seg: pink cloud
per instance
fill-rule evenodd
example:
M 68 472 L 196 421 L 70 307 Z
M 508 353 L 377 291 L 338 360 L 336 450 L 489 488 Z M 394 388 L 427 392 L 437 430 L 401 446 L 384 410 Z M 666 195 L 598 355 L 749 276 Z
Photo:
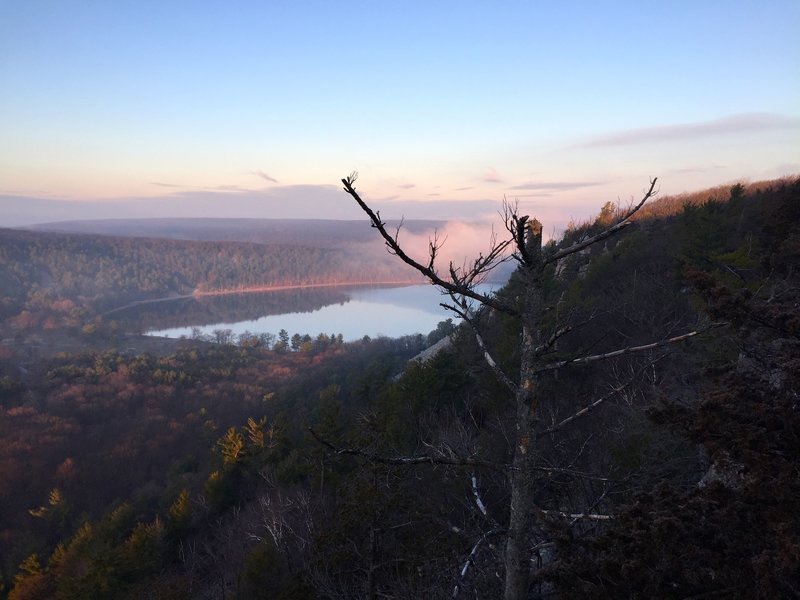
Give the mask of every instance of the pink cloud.
M 489 183 L 501 183 L 502 179 L 494 167 L 490 167 L 486 172 L 482 180 Z
M 491 246 L 493 231 L 499 239 L 509 234 L 503 228 L 502 223 L 478 222 L 468 222 L 452 220 L 447 222 L 436 230 L 432 229 L 423 233 L 414 233 L 401 229 L 399 239 L 402 246 L 410 255 L 423 264 L 427 264 L 429 257 L 429 243 L 435 238 L 441 246 L 437 254 L 435 266 L 443 274 L 447 273 L 448 265 L 452 262 L 455 267 L 459 267 L 474 260 L 480 252 L 486 253 Z

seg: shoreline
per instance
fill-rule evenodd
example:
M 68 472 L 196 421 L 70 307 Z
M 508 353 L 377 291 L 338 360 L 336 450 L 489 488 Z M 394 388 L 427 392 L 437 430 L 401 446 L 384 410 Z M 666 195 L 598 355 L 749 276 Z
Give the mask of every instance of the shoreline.
M 299 289 L 327 288 L 336 287 L 355 287 L 378 286 L 402 286 L 425 285 L 424 281 L 417 282 L 406 280 L 395 280 L 393 281 L 380 281 L 376 282 L 356 281 L 324 283 L 291 284 L 279 285 L 257 286 L 242 288 L 215 290 L 204 291 L 196 290 L 190 295 L 183 297 L 197 297 L 251 293 L 294 290 Z
M 242 288 L 203 291 L 196 289 L 191 294 L 177 294 L 159 298 L 147 299 L 134 301 L 119 307 L 103 312 L 99 316 L 104 317 L 123 310 L 143 305 L 184 299 L 239 294 L 321 288 L 369 286 L 404 286 L 421 285 L 425 283 L 406 280 L 397 281 L 389 281 L 371 282 L 357 281 L 326 283 L 289 284 L 280 285 L 254 286 Z

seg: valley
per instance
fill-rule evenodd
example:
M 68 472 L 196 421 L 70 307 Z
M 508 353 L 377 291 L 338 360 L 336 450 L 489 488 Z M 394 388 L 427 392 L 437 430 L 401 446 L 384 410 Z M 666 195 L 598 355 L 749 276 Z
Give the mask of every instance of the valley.
M 373 242 L 374 255 L 343 244 L 327 247 L 2 229 L 0 236 L 0 332 L 0 538 L 4 592 L 9 599 L 79 598 L 354 597 L 367 581 L 400 597 L 450 597 L 454 587 L 486 597 L 499 597 L 510 517 L 516 411 L 502 372 L 517 378 L 523 361 L 520 322 L 499 310 L 469 312 L 470 324 L 441 320 L 399 336 L 343 335 L 334 323 L 315 330 L 289 324 L 288 310 L 302 316 L 352 304 L 357 325 L 364 326 L 368 310 L 353 297 L 386 297 L 378 312 L 385 321 L 399 321 L 403 306 L 436 305 L 448 297 L 415 296 L 418 286 L 347 287 L 341 281 L 420 281 Z M 550 307 L 541 319 L 540 418 L 533 424 L 536 521 L 524 532 L 542 561 L 531 573 L 531 587 L 572 597 L 662 597 L 667 576 L 682 597 L 734 589 L 743 597 L 781 597 L 796 584 L 796 464 L 800 457 L 796 411 L 798 334 L 797 281 L 800 182 L 796 179 L 732 186 L 679 198 L 658 198 L 620 235 L 575 253 L 543 272 L 542 298 Z M 617 219 L 610 209 L 542 247 L 543 256 L 554 256 L 602 233 Z M 470 289 L 513 311 L 525 295 L 525 276 L 517 269 L 502 286 Z M 281 330 L 234 333 L 222 323 L 276 316 Z M 141 334 L 178 323 L 213 326 L 176 339 Z M 408 361 L 447 337 L 424 362 Z

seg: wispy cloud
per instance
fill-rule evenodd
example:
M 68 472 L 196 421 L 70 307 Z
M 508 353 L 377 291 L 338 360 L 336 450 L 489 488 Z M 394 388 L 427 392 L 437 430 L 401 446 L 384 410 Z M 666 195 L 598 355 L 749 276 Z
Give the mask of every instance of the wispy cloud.
M 173 194 L 190 194 L 204 191 L 219 192 L 237 192 L 246 193 L 255 192 L 259 190 L 234 184 L 224 184 L 213 186 L 192 186 L 180 184 L 164 182 L 149 182 L 154 186 L 177 190 Z
M 294 185 L 273 187 L 254 191 L 236 190 L 186 189 L 171 190 L 157 197 L 133 197 L 87 201 L 69 200 L 62 197 L 56 200 L 25 195 L 11 196 L 0 195 L 0 226 L 23 226 L 40 223 L 70 220 L 116 218 L 301 218 L 366 220 L 365 214 L 335 185 Z M 436 219 L 449 220 L 456 216 L 467 221 L 486 218 L 495 218 L 500 207 L 498 200 L 469 200 L 435 199 L 401 200 L 396 197 L 370 199 L 374 209 L 387 219 Z
M 184 186 L 179 184 L 163 182 L 150 182 L 151 185 L 159 187 L 174 188 L 183 188 L 187 186 Z
M 766 171 L 763 176 L 766 177 L 783 177 L 792 176 L 797 177 L 800 173 L 800 163 L 794 162 L 796 163 L 784 163 Z
M 490 183 L 501 183 L 502 179 L 498 173 L 495 168 L 488 168 L 486 172 L 483 177 L 483 181 Z
M 294 198 L 301 199 L 306 195 L 310 198 L 315 198 L 322 194 L 329 195 L 333 198 L 338 198 L 339 187 L 331 185 L 298 184 L 281 186 L 267 189 L 252 189 L 234 185 L 225 185 L 180 191 L 170 194 L 174 198 L 215 198 L 223 200 L 227 200 L 237 196 L 247 199 L 255 199 Z
M 412 189 L 416 187 L 416 185 L 412 183 L 408 183 L 410 184 L 403 184 L 396 186 L 400 189 L 406 189 L 404 190 Z
M 242 187 L 237 185 L 232 185 L 221 185 L 207 188 L 203 188 L 211 191 L 232 192 L 252 192 L 257 191 L 251 189 Z
M 604 184 L 601 182 L 574 182 L 564 181 L 538 182 L 532 181 L 516 185 L 508 188 L 514 190 L 537 191 L 544 192 L 567 191 L 595 186 Z
M 669 125 L 663 126 L 633 129 L 596 137 L 578 145 L 578 147 L 599 147 L 625 145 L 652 142 L 677 141 L 683 141 L 707 136 L 765 131 L 800 127 L 800 119 L 771 113 L 744 113 L 718 119 L 700 122 Z
M 61 200 L 68 200 L 73 198 L 71 194 L 55 193 L 49 190 L 42 190 L 36 189 L 26 190 L 0 189 L 0 201 L 6 196 L 10 197 L 14 196 L 21 197 L 25 197 L 36 196 Z
M 487 249 L 491 246 L 492 235 L 494 231 L 491 222 L 484 221 L 478 222 L 471 222 L 455 219 L 438 225 L 435 229 L 419 232 L 404 230 L 400 233 L 400 241 L 407 253 L 425 264 L 430 259 L 429 254 L 430 241 L 435 235 L 442 245 L 437 253 L 437 265 L 445 266 L 451 262 L 457 267 L 474 258 L 480 250 Z
M 456 188 L 455 192 L 456 191 L 466 191 L 474 189 L 474 186 L 465 186 L 467 187 L 462 187 Z
M 263 170 L 255 170 L 250 172 L 253 174 L 261 178 L 269 183 L 278 184 L 278 180 L 264 172 Z
M 671 169 L 667 172 L 677 174 L 705 173 L 725 168 L 725 165 L 710 165 L 706 166 L 699 166 L 680 168 Z

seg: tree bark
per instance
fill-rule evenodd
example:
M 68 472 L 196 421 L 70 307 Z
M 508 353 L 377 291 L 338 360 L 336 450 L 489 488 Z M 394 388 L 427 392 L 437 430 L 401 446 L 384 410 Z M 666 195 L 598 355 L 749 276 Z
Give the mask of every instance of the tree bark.
M 516 441 L 510 475 L 511 496 L 509 514 L 509 527 L 504 560 L 506 570 L 504 594 L 505 600 L 521 600 L 527 597 L 530 579 L 530 556 L 528 539 L 534 515 L 535 468 L 536 432 L 535 428 L 537 407 L 539 399 L 536 350 L 541 342 L 540 324 L 543 302 L 540 278 L 542 274 L 541 228 L 535 220 L 534 227 L 529 228 L 527 234 L 524 270 L 525 278 L 525 293 L 522 319 L 520 376 L 515 396 L 516 410 Z

